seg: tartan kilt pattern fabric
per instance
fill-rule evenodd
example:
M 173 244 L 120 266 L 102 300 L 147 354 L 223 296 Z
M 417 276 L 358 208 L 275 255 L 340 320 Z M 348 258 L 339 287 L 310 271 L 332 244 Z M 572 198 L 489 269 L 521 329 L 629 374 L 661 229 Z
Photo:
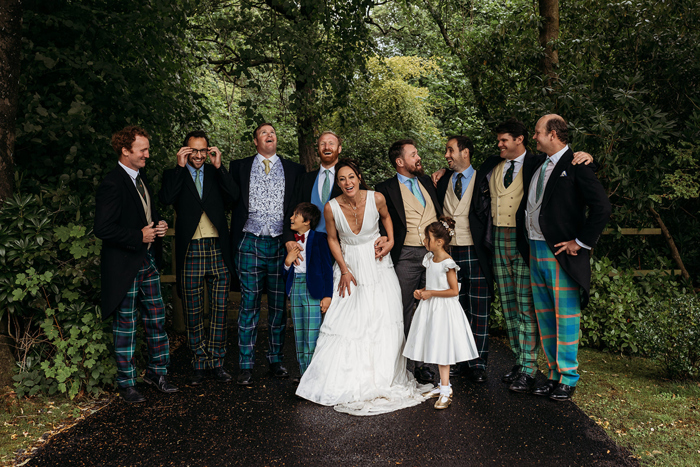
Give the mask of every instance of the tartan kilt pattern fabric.
M 450 252 L 452 257 L 460 269 L 458 273 L 458 278 L 461 285 L 459 296 L 460 303 L 465 312 L 471 328 L 479 355 L 477 359 L 467 362 L 469 368 L 485 369 L 488 356 L 489 334 L 489 315 L 491 298 L 487 282 L 479 264 L 474 246 L 452 246 Z
M 227 330 L 226 326 L 227 306 L 231 278 L 222 256 L 218 238 L 193 239 L 189 244 L 180 276 L 183 304 L 185 310 L 188 344 L 193 353 L 193 368 L 197 370 L 212 369 L 222 366 L 226 352 Z M 209 330 L 205 334 L 204 325 L 204 288 L 205 282 L 209 296 Z
M 165 311 L 161 294 L 160 277 L 153 255 L 149 252 L 131 287 L 115 312 L 113 322 L 113 331 L 116 363 L 117 369 L 117 384 L 120 389 L 135 386 L 137 375 L 134 356 L 136 344 L 136 331 L 138 316 L 140 307 L 143 321 L 148 349 L 148 361 L 147 372 L 151 375 L 165 375 L 170 362 L 169 345 L 169 340 L 164 328 L 165 322 Z
M 251 369 L 254 365 L 254 347 L 257 337 L 257 326 L 260 316 L 260 310 L 263 286 L 267 286 L 268 306 L 269 344 L 267 358 L 269 363 L 283 362 L 284 333 L 286 328 L 285 297 L 285 286 L 282 274 L 285 250 L 281 237 L 258 236 L 245 232 L 239 244 L 236 259 L 236 267 L 241 289 L 241 302 L 238 320 L 239 363 L 241 369 Z
M 548 378 L 573 387 L 579 379 L 577 358 L 581 312 L 580 301 L 580 287 L 560 266 L 556 258 L 545 241 L 530 240 L 531 255 L 530 264 L 533 299 L 541 339 L 549 370 Z
M 511 349 L 515 356 L 515 363 L 522 367 L 521 371 L 531 376 L 535 376 L 537 369 L 537 361 L 539 342 L 539 334 L 533 301 L 530 279 L 530 270 L 518 250 L 516 240 L 516 228 L 494 226 L 494 260 L 493 265 L 495 278 L 498 288 Z
M 320 305 L 320 300 L 312 298 L 309 294 L 306 279 L 306 274 L 295 274 L 290 294 L 291 312 L 294 327 L 294 331 L 297 359 L 299 363 L 301 375 L 303 375 L 308 367 L 316 347 L 316 343 L 318 339 L 320 327 L 322 323 L 322 317 Z

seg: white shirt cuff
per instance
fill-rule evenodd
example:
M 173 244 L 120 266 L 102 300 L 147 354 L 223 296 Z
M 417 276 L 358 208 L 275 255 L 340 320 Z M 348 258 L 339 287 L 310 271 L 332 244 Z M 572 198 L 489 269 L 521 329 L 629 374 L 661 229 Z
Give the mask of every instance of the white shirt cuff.
M 577 239 L 575 239 L 576 242 L 579 246 L 588 250 L 591 250 L 591 247 L 585 244 L 579 240 Z

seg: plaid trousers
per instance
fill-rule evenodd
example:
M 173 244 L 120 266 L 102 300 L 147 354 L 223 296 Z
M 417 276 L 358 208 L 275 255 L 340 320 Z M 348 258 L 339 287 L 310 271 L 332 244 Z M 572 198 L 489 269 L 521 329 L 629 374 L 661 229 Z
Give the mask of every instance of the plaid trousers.
M 231 277 L 223 259 L 217 238 L 192 239 L 189 244 L 180 278 L 185 312 L 188 344 L 193 353 L 193 368 L 197 370 L 212 369 L 222 366 L 226 351 L 226 328 L 227 306 Z M 206 337 L 204 330 L 204 287 L 205 281 L 209 295 L 209 329 Z
M 319 330 L 322 323 L 322 317 L 320 305 L 320 300 L 312 298 L 308 291 L 306 279 L 306 274 L 301 274 L 295 273 L 290 295 L 291 309 L 291 313 L 294 325 L 294 330 L 297 359 L 299 363 L 302 376 L 310 364 L 314 352 L 319 334 Z
M 481 270 L 474 246 L 451 246 L 450 254 L 460 269 L 457 276 L 461 285 L 459 296 L 459 300 L 469 322 L 475 341 L 479 357 L 467 363 L 470 368 L 485 369 L 488 355 L 488 349 L 489 329 L 488 324 L 491 299 L 486 278 Z
M 236 260 L 236 266 L 241 288 L 241 301 L 238 320 L 239 365 L 241 369 L 252 369 L 254 365 L 254 347 L 257 337 L 257 326 L 260 316 L 260 310 L 263 286 L 267 285 L 269 338 L 269 346 L 267 357 L 269 363 L 283 362 L 284 333 L 286 328 L 285 297 L 285 286 L 282 275 L 283 264 L 286 253 L 281 237 L 258 236 L 245 232 L 239 245 Z
M 493 266 L 511 348 L 515 356 L 515 362 L 522 367 L 521 371 L 531 376 L 535 376 L 537 369 L 537 363 L 539 339 L 537 320 L 533 303 L 529 269 L 517 247 L 516 228 L 494 226 L 494 244 L 495 250 Z
M 540 335 L 549 370 L 548 378 L 570 386 L 575 386 L 579 378 L 577 373 L 578 363 L 577 358 L 581 312 L 580 303 L 580 287 L 560 266 L 556 258 L 545 241 L 530 240 L 531 255 L 530 262 L 532 293 Z
M 136 381 L 135 352 L 137 319 L 140 305 L 142 318 L 145 330 L 148 349 L 148 361 L 147 372 L 151 375 L 165 375 L 170 362 L 169 345 L 169 340 L 164 328 L 165 322 L 165 311 L 161 294 L 160 281 L 160 276 L 155 264 L 155 260 L 149 251 L 131 287 L 115 312 L 113 323 L 114 348 L 117 368 L 117 385 L 121 388 L 133 387 Z

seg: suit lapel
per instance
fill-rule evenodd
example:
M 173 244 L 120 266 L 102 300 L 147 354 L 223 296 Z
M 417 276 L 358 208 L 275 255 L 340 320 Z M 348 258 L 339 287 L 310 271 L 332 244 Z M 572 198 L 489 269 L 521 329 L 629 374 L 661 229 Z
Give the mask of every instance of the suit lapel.
M 542 206 L 546 206 L 553 193 L 557 190 L 555 187 L 559 181 L 560 178 L 566 167 L 570 166 L 573 156 L 573 151 L 569 148 L 561 157 L 555 166 L 546 184 L 543 195 Z
M 291 199 L 294 188 L 292 181 L 292 170 L 289 163 L 290 162 L 278 155 L 282 165 L 284 171 L 285 185 L 285 193 L 283 203 L 284 212 L 286 213 L 287 209 L 289 208 L 287 204 Z
M 252 169 L 252 165 L 256 158 L 256 155 L 245 159 L 241 163 L 241 187 L 242 199 L 247 213 L 249 211 L 250 195 L 250 178 Z
M 395 207 L 400 219 L 402 222 L 405 229 L 406 223 L 406 219 L 404 205 L 403 200 L 400 189 L 398 175 L 389 180 L 388 192 L 392 202 Z
M 215 169 L 213 165 L 205 164 L 203 165 L 204 173 L 204 183 L 202 189 L 201 203 L 204 203 L 212 189 L 215 183 Z M 195 185 L 195 194 L 199 197 Z M 194 186 L 194 181 L 190 180 L 193 186 Z
M 141 197 L 138 192 L 133 181 L 129 175 L 122 167 L 118 165 L 121 176 L 125 186 L 125 188 L 130 195 L 133 201 L 136 206 L 145 227 L 147 225 L 147 221 L 146 214 L 144 210 L 142 201 Z M 152 195 L 150 190 L 143 174 L 141 174 L 144 185 L 149 192 L 149 195 Z
M 306 257 L 305 256 L 306 263 L 307 275 L 309 271 L 311 253 L 315 232 L 312 228 L 307 232 L 308 236 L 307 237 L 305 249 Z

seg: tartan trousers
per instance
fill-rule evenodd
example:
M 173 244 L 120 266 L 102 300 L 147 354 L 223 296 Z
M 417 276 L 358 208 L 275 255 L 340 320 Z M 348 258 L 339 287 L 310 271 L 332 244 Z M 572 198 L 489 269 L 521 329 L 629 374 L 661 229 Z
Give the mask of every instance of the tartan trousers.
M 314 352 L 319 334 L 320 327 L 322 323 L 322 315 L 320 305 L 320 300 L 312 298 L 308 291 L 306 279 L 306 274 L 301 274 L 295 273 L 290 295 L 291 309 L 291 313 L 294 325 L 294 331 L 297 359 L 299 363 L 302 376 L 310 364 Z
M 542 344 L 549 370 L 548 378 L 573 387 L 579 379 L 577 372 L 578 364 L 577 358 L 581 312 L 580 303 L 580 287 L 560 266 L 556 258 L 545 241 L 530 240 L 531 255 L 530 266 L 533 300 Z
M 226 351 L 226 330 L 227 306 L 231 277 L 222 257 L 218 238 L 203 238 L 190 241 L 180 277 L 186 321 L 188 344 L 193 353 L 193 368 L 197 370 L 212 369 L 222 366 Z M 209 295 L 209 329 L 206 337 L 204 329 L 204 287 L 205 281 Z
M 468 368 L 485 369 L 488 355 L 489 333 L 488 323 L 491 299 L 487 282 L 479 264 L 474 246 L 451 246 L 450 253 L 455 262 L 459 266 L 458 277 L 460 285 L 459 300 L 469 322 L 479 355 L 476 359 L 467 362 Z
M 529 268 L 522 257 L 517 247 L 516 228 L 494 226 L 494 246 L 495 252 L 493 265 L 495 278 L 497 283 L 510 344 L 515 357 L 516 364 L 521 366 L 521 371 L 531 376 L 535 376 L 537 369 L 537 362 L 539 342 L 538 326 L 533 303 Z
M 136 369 L 134 356 L 136 345 L 136 332 L 138 313 L 140 308 L 145 331 L 148 350 L 148 362 L 147 371 L 150 376 L 167 374 L 167 368 L 170 364 L 169 341 L 164 328 L 165 322 L 165 311 L 161 294 L 160 281 L 160 276 L 155 264 L 155 260 L 149 251 L 140 270 L 137 274 L 131 287 L 115 312 L 113 323 L 114 348 L 117 370 L 117 376 L 116 381 L 119 388 L 125 388 L 134 386 L 136 382 Z
M 246 232 L 238 246 L 238 252 L 236 258 L 236 266 L 241 288 L 241 301 L 238 320 L 239 365 L 241 369 L 252 369 L 254 365 L 254 347 L 257 337 L 257 326 L 259 319 L 263 285 L 267 285 L 269 338 L 269 346 L 267 357 L 269 363 L 283 362 L 284 333 L 286 328 L 285 299 L 285 286 L 282 275 L 283 264 L 286 253 L 281 237 L 257 236 Z

